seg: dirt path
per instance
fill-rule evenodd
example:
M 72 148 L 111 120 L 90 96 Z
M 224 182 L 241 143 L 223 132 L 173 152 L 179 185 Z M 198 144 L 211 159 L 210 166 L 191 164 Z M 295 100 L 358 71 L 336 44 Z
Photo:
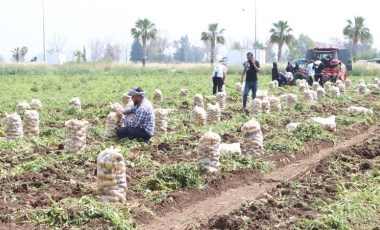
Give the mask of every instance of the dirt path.
M 282 182 L 287 181 L 303 173 L 307 172 L 310 168 L 318 163 L 322 159 L 334 152 L 345 147 L 360 143 L 377 132 L 380 126 L 377 125 L 370 128 L 368 131 L 340 143 L 334 147 L 322 150 L 317 153 L 310 155 L 310 157 L 297 161 L 294 163 L 281 168 L 270 174 L 264 176 L 263 180 L 259 182 L 221 192 L 219 196 L 213 197 L 195 204 L 187 208 L 166 213 L 164 216 L 158 217 L 148 224 L 139 226 L 138 229 L 186 229 L 186 227 L 197 226 L 197 224 L 208 219 L 217 214 L 217 215 L 228 214 L 235 209 L 239 208 L 241 204 L 247 201 L 254 200 L 267 191 L 273 188 L 278 184 Z

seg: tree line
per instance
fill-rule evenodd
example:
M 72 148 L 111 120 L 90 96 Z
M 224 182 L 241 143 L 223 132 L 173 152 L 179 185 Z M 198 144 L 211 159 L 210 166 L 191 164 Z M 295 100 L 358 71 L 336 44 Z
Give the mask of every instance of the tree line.
M 145 66 L 147 61 L 152 62 L 165 63 L 172 62 L 193 63 L 208 62 L 213 66 L 219 47 L 226 45 L 226 41 L 223 35 L 225 29 L 219 27 L 219 23 L 212 23 L 208 25 L 207 31 L 201 32 L 200 40 L 203 41 L 203 46 L 196 46 L 191 44 L 187 35 L 183 36 L 178 40 L 171 43 L 164 35 L 159 33 L 155 24 L 148 19 L 144 18 L 136 21 L 134 26 L 130 31 L 133 41 L 129 48 L 120 44 L 104 43 L 98 39 L 91 40 L 88 46 L 90 53 L 91 61 L 107 60 L 112 61 L 120 61 L 122 57 L 130 57 L 124 61 L 141 62 Z M 270 35 L 269 40 L 264 44 L 257 42 L 247 42 L 243 45 L 238 41 L 233 41 L 229 48 L 241 50 L 251 48 L 266 49 L 267 62 L 278 61 L 283 61 L 304 58 L 307 49 L 317 46 L 326 45 L 314 41 L 306 35 L 302 34 L 296 39 L 292 33 L 293 30 L 287 22 L 281 20 L 273 24 L 269 31 Z M 365 24 L 365 18 L 358 16 L 353 21 L 348 18 L 347 23 L 342 32 L 349 42 L 343 42 L 336 38 L 332 38 L 332 43 L 336 46 L 345 47 L 351 50 L 353 61 L 360 59 L 367 59 L 379 56 L 378 50 L 372 48 L 373 37 L 369 29 Z M 53 39 L 50 43 L 50 48 L 47 53 L 62 52 L 65 41 L 58 36 L 54 35 Z M 23 61 L 28 49 L 26 46 L 15 48 L 12 52 L 12 56 L 15 61 Z M 86 46 L 81 50 L 74 50 L 73 55 L 75 62 L 87 62 L 87 57 Z M 283 54 L 285 45 L 287 48 Z

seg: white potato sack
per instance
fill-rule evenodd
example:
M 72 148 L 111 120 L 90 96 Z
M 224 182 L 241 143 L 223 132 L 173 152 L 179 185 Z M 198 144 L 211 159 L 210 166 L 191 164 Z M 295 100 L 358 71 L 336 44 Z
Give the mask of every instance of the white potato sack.
M 369 114 L 373 114 L 373 111 L 370 109 L 366 109 L 368 108 L 362 107 L 351 106 L 348 108 L 348 112 L 352 114 L 354 113 L 357 114 L 363 114 L 367 113 Z
M 33 110 L 37 110 L 41 108 L 42 108 L 42 102 L 38 99 L 32 99 L 30 105 Z
M 127 188 L 126 171 L 126 165 L 123 157 L 119 149 L 115 149 L 112 147 L 104 150 L 105 151 L 100 152 L 97 158 L 97 181 L 98 191 L 100 198 L 100 202 L 118 202 L 125 203 L 126 201 Z
M 163 100 L 163 98 L 162 91 L 158 89 L 155 89 L 153 99 L 153 101 L 158 102 L 162 102 Z
M 347 88 L 351 87 L 352 83 L 353 82 L 349 79 L 346 79 L 346 81 L 344 83 L 346 87 Z
M 25 102 L 21 102 L 16 105 L 16 111 L 18 114 L 23 115 L 25 111 L 30 109 L 31 108 L 29 104 L 30 103 L 28 103 L 24 101 Z
M 318 88 L 319 86 L 320 88 L 319 82 L 313 82 L 312 86 L 312 90 L 316 91 Z
M 189 91 L 187 90 L 189 89 L 180 89 L 179 96 L 184 97 L 188 96 Z
M 333 86 L 331 82 L 329 81 L 327 82 L 325 82 L 324 87 L 326 91 L 328 90 Z
M 251 120 L 247 122 L 242 126 L 241 131 L 244 138 L 243 142 L 241 146 L 241 151 L 246 154 L 254 156 L 259 156 L 264 154 L 263 137 L 263 136 L 259 122 L 254 119 L 251 119 Z
M 266 90 L 257 90 L 256 97 L 257 98 L 261 99 L 261 100 L 266 97 L 268 97 L 268 91 Z
M 263 103 L 261 99 L 257 98 L 256 98 L 251 101 L 251 108 L 250 110 L 251 114 L 259 114 L 263 112 L 262 107 L 262 103 Z
M 294 108 L 296 105 L 298 101 L 297 97 L 298 96 L 292 93 L 291 93 L 287 95 L 286 102 L 286 106 L 289 108 Z
M 126 107 L 131 107 L 133 106 L 133 102 L 131 96 L 128 95 L 128 93 L 124 93 L 122 96 L 122 102 L 125 108 Z
M 318 101 L 322 101 L 325 97 L 325 89 L 321 87 L 318 87 L 316 92 L 317 94 L 317 99 Z
M 235 84 L 235 88 L 237 92 L 243 92 L 244 86 L 244 84 L 242 84 L 239 82 Z
M 361 94 L 365 94 L 369 92 L 368 88 L 367 88 L 366 84 L 362 83 L 359 83 L 358 88 L 358 92 Z
M 219 170 L 220 164 L 219 160 L 220 156 L 220 151 L 219 146 L 221 142 L 221 137 L 217 134 L 213 132 L 209 131 L 202 136 L 197 146 L 196 150 L 198 163 L 200 164 L 203 169 L 209 172 L 216 172 Z
M 116 135 L 117 124 L 118 122 L 117 113 L 115 112 L 111 112 L 107 115 L 106 122 L 106 128 L 104 137 L 106 138 L 115 137 Z
M 170 110 L 166 109 L 158 108 L 159 109 L 155 109 L 155 133 L 158 135 L 165 134 L 167 133 L 168 123 L 168 117 Z
M 194 101 L 193 105 L 194 107 L 197 106 L 204 108 L 204 99 L 202 94 L 196 94 L 194 97 Z
M 77 110 L 81 111 L 81 102 L 79 98 L 75 97 L 73 98 L 69 101 L 69 104 L 72 109 L 73 108 L 77 109 Z
M 328 90 L 330 90 L 330 94 L 332 97 L 336 97 L 340 96 L 340 91 L 338 87 L 334 86 L 333 86 Z
M 280 98 L 278 97 L 276 97 L 272 96 L 268 98 L 270 102 L 270 110 L 273 112 L 280 112 L 282 107 L 281 106 Z
M 201 126 L 206 124 L 207 119 L 207 115 L 206 111 L 203 107 L 195 106 L 193 110 L 192 109 L 191 118 L 191 123 L 197 126 Z
M 5 118 L 5 125 L 6 139 L 9 140 L 15 139 L 23 136 L 23 130 L 22 121 L 20 115 L 16 114 L 7 114 Z
M 220 108 L 223 109 L 225 108 L 226 100 L 226 93 L 224 92 L 218 92 L 216 95 L 216 99 L 219 104 Z
M 40 122 L 39 113 L 35 110 L 26 110 L 24 114 L 24 125 L 23 129 L 24 133 L 24 136 L 28 138 L 38 138 L 39 136 L 39 126 Z
M 219 103 L 214 104 L 208 103 L 207 106 L 207 110 L 206 108 L 207 114 L 207 123 L 211 124 L 212 123 L 219 122 L 220 120 L 221 114 L 221 110 L 219 106 Z
M 324 127 L 329 131 L 336 131 L 336 127 L 335 116 L 331 116 L 327 118 L 318 117 L 314 117 L 310 118 L 311 121 Z
M 307 90 L 303 92 L 303 101 L 307 103 L 312 103 L 316 100 L 314 100 L 314 95 L 315 91 L 311 90 Z
M 115 103 L 111 104 L 109 108 L 110 112 L 115 112 L 115 113 L 119 111 L 123 111 L 123 106 L 119 103 Z
M 271 107 L 270 102 L 268 97 L 265 97 L 262 101 L 262 112 L 265 113 L 270 113 L 270 109 Z
M 298 126 L 302 124 L 302 123 L 293 122 L 288 124 L 287 123 L 286 130 L 288 131 L 292 131 L 296 130 Z
M 67 153 L 76 153 L 83 152 L 85 151 L 86 143 L 86 137 L 87 131 L 88 121 L 84 121 L 72 119 L 73 120 L 66 121 L 65 123 L 66 135 L 66 140 L 64 148 Z

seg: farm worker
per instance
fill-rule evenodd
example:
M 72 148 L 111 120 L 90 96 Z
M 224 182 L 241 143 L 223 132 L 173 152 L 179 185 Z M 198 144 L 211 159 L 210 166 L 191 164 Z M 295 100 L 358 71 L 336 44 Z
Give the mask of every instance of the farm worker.
M 279 76 L 279 74 L 277 62 L 273 62 L 273 66 L 272 70 L 271 74 L 272 72 L 272 81 L 277 80 L 278 80 Z
M 288 85 L 286 74 L 282 72 L 279 72 L 278 77 L 279 87 L 284 87 L 282 86 Z
M 212 72 L 213 90 L 213 94 L 214 96 L 217 92 L 222 92 L 223 90 L 223 86 L 226 78 L 227 70 L 227 61 L 224 57 L 219 63 L 219 64 L 215 66 Z
M 127 94 L 132 97 L 132 99 L 134 106 L 118 112 L 118 121 L 123 123 L 125 127 L 119 127 L 116 131 L 117 136 L 120 138 L 137 139 L 141 139 L 147 141 L 152 137 L 154 133 L 155 119 L 154 110 L 152 104 L 145 97 L 145 92 L 139 87 L 135 87 Z M 126 117 L 127 118 L 122 119 L 122 114 L 128 115 L 133 114 L 133 116 L 131 119 Z
M 293 67 L 291 63 L 289 62 L 288 61 L 286 68 L 286 72 L 293 72 Z
M 323 72 L 323 71 L 325 67 L 323 62 L 322 62 L 318 57 L 314 63 L 313 69 L 315 70 L 315 81 L 320 82 L 318 83 L 322 86 L 324 85 Z
M 315 72 L 313 68 L 314 64 L 314 60 L 310 60 L 309 63 L 306 68 L 308 75 L 308 79 L 307 81 L 310 86 L 312 86 L 313 82 L 314 72 L 315 74 Z
M 241 81 L 240 83 L 243 84 L 244 76 L 245 78 L 245 86 L 243 94 L 243 106 L 241 109 L 242 111 L 246 111 L 247 98 L 250 90 L 252 90 L 252 99 L 255 99 L 258 87 L 258 74 L 260 71 L 260 65 L 258 61 L 254 59 L 252 52 L 248 52 L 247 55 L 247 61 L 243 63 L 244 69 L 242 74 Z

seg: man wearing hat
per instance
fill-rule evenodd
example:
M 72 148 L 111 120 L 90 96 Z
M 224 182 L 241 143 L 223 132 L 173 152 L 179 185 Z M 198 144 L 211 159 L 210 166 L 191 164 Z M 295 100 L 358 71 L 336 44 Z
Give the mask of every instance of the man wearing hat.
M 118 121 L 123 123 L 125 127 L 119 127 L 116 131 L 116 133 L 119 138 L 138 139 L 144 139 L 142 140 L 147 141 L 152 137 L 154 133 L 155 118 L 154 111 L 152 104 L 145 97 L 145 92 L 139 87 L 135 87 L 127 94 L 132 97 L 132 101 L 134 102 L 134 106 L 126 109 L 122 112 L 118 112 Z M 122 120 L 122 114 L 127 115 L 133 114 L 133 118 L 130 119 L 126 117 Z

